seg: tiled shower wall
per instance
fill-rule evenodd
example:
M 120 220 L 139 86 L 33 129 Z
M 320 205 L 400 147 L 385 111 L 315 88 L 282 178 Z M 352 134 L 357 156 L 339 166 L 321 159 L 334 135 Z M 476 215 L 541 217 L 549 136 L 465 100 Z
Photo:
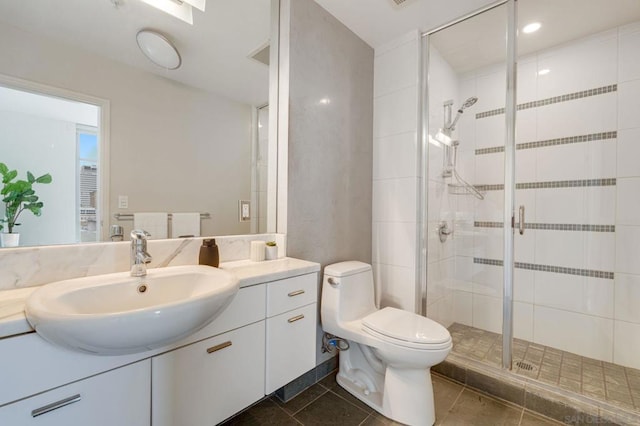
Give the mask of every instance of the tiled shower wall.
M 412 311 L 416 309 L 417 190 L 419 181 L 417 148 L 418 106 L 418 81 L 419 33 L 415 31 L 375 50 L 374 71 L 373 212 L 372 255 L 377 301 L 381 307 L 392 306 Z
M 525 205 L 527 230 L 515 238 L 515 336 L 593 358 L 640 368 L 640 161 L 640 48 L 640 22 L 601 33 L 519 59 L 516 170 L 516 205 Z M 432 316 L 446 325 L 453 321 L 496 332 L 501 330 L 502 300 L 502 226 L 505 72 L 502 64 L 458 76 L 457 92 L 450 95 L 458 103 L 470 96 L 478 96 L 478 102 L 465 113 L 458 130 L 461 147 L 459 170 L 464 177 L 485 190 L 485 200 L 476 200 L 469 196 L 442 196 L 439 211 L 429 210 L 429 221 L 448 220 L 454 227 L 452 246 L 429 247 L 429 256 L 439 260 L 429 282 Z M 431 160 L 430 191 L 443 189 L 437 182 L 437 161 Z M 550 70 L 546 75 L 537 74 L 544 69 Z

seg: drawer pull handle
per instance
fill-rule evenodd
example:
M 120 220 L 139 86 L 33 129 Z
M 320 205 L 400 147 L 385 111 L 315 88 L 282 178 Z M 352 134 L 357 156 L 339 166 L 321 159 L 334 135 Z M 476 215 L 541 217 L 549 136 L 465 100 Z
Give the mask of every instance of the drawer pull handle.
M 301 314 L 294 317 L 288 319 L 288 322 L 291 323 L 298 321 L 304 318 L 304 316 L 305 315 Z
M 81 397 L 80 393 L 75 395 L 71 396 L 36 409 L 32 410 L 31 414 L 34 418 L 39 416 L 50 412 L 63 407 L 80 401 Z
M 232 346 L 232 342 L 231 341 L 227 341 L 227 342 L 222 343 L 214 346 L 207 349 L 207 353 L 209 353 L 210 354 L 226 348 Z
M 305 292 L 305 290 L 298 290 L 288 293 L 289 298 L 290 297 L 292 297 L 306 293 Z

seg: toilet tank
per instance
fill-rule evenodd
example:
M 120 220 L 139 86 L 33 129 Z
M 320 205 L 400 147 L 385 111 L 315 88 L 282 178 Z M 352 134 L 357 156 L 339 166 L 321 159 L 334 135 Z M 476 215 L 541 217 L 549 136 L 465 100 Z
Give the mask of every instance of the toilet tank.
M 374 298 L 374 285 L 371 265 L 356 261 L 347 261 L 326 266 L 324 270 L 321 313 L 323 326 L 330 333 L 334 324 L 338 326 L 340 322 L 359 319 L 376 310 Z

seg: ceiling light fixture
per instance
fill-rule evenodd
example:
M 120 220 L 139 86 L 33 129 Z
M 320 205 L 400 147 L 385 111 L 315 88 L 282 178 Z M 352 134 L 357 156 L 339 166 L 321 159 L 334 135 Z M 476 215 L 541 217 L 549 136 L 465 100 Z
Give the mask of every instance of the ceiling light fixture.
M 529 34 L 538 31 L 541 27 L 541 23 L 537 22 L 532 22 L 534 23 L 527 24 L 527 25 L 523 27 L 522 31 L 527 34 Z
M 538 75 L 545 75 L 550 73 L 550 69 L 546 68 L 544 69 L 542 69 L 538 71 Z
M 143 2 L 152 6 L 185 22 L 192 25 L 193 23 L 193 7 L 203 12 L 205 11 L 206 0 L 142 0 Z
M 160 33 L 153 30 L 143 29 L 137 33 L 136 38 L 139 47 L 146 57 L 155 64 L 167 70 L 175 70 L 181 66 L 181 57 L 176 48 L 167 37 Z

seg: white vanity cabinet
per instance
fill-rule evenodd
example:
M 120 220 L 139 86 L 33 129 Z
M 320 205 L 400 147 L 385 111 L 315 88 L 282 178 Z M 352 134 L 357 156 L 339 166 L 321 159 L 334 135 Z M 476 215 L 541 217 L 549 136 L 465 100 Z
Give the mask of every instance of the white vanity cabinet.
M 0 364 L 0 425 L 15 426 L 43 425 L 48 426 L 205 426 L 214 425 L 235 414 L 315 367 L 315 355 L 317 316 L 317 282 L 319 265 L 293 259 L 282 259 L 264 264 L 248 263 L 238 273 L 242 287 L 231 302 L 212 323 L 183 340 L 172 345 L 142 353 L 119 356 L 98 356 L 74 352 L 49 344 L 34 333 L 0 339 L 0 350 L 4 362 Z
M 269 394 L 315 367 L 315 355 L 317 312 L 317 274 L 313 273 L 267 283 L 266 353 L 266 369 L 265 394 Z
M 191 426 L 216 424 L 260 399 L 264 396 L 264 321 L 255 323 L 153 358 L 152 363 L 152 377 L 153 387 L 152 412 L 153 426 L 173 426 L 178 425 Z
M 81 425 L 104 426 L 122 425 L 133 426 L 145 426 L 150 424 L 150 360 L 144 360 L 45 392 L 0 408 L 0 424 L 8 426 L 62 426 Z

